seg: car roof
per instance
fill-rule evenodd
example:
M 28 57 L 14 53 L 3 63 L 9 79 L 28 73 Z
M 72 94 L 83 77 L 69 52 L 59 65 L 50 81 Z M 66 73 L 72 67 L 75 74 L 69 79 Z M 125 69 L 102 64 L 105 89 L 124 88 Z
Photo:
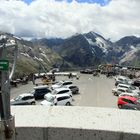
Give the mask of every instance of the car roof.
M 66 87 L 63 87 L 59 88 L 53 89 L 58 92 L 64 90 L 70 90 L 70 89 Z
M 123 90 L 127 90 L 127 88 L 119 87 L 117 87 L 117 90 L 121 90 L 119 89 Z
M 72 82 L 73 84 L 73 82 L 69 80 L 70 81 L 66 80 L 67 81 L 63 80 L 59 82 L 63 83 Z
M 37 86 L 33 88 L 35 89 L 41 89 L 48 88 L 48 86 L 46 85 L 40 85 L 42 86 Z
M 129 93 L 125 92 L 127 93 L 122 93 L 118 96 L 127 96 L 131 95 L 131 96 L 136 94 L 134 93 Z
M 66 93 L 62 94 L 58 94 L 54 95 L 50 93 L 45 95 L 47 97 L 51 97 L 52 96 L 58 98 L 58 97 L 62 97 L 69 96 L 70 98 L 70 95 Z
M 127 77 L 123 76 L 117 76 L 117 80 L 118 78 L 125 79 L 129 79 Z
M 76 85 L 70 84 L 71 85 L 67 85 L 64 87 L 68 87 L 68 88 L 72 86 L 77 87 Z
M 130 87 L 130 85 L 126 84 L 118 84 L 118 86 L 123 86 Z
M 134 102 L 135 101 L 138 99 L 136 97 L 126 96 L 121 96 L 118 98 L 123 98 L 128 99 Z
M 24 97 L 29 96 L 33 96 L 33 94 L 27 93 L 22 93 L 24 94 L 20 94 L 19 96 Z

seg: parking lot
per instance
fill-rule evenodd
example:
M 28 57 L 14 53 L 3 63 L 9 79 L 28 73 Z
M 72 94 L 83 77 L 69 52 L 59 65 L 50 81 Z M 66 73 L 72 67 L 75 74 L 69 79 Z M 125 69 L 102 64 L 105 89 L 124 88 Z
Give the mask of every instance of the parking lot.
M 112 88 L 114 88 L 114 79 L 112 78 L 106 78 L 106 76 L 102 75 L 99 76 L 101 77 L 93 77 L 93 75 L 87 74 L 79 74 L 80 77 L 78 81 L 76 78 L 70 79 L 73 81 L 74 85 L 76 85 L 79 87 L 80 91 L 80 93 L 75 95 L 73 95 L 73 100 L 72 105 L 75 106 L 86 106 L 99 107 L 103 107 L 116 108 L 117 106 L 117 97 L 112 94 Z M 29 84 L 24 85 L 20 85 L 16 88 L 12 88 L 11 93 L 11 99 L 15 97 L 20 94 L 25 93 L 32 91 L 34 86 L 31 81 Z M 69 80 L 67 76 L 57 76 L 56 78 L 57 82 L 59 80 Z M 40 104 L 40 101 L 37 101 L 37 104 Z M 40 82 L 41 81 L 37 80 L 36 83 Z

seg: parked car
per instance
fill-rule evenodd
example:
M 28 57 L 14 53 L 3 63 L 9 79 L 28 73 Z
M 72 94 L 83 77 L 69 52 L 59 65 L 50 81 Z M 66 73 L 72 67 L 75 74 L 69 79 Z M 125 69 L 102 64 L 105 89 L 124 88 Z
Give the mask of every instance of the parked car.
M 47 85 L 40 85 L 42 86 L 38 86 L 34 87 L 34 91 L 32 93 L 37 101 L 38 98 L 39 99 L 44 99 L 44 95 L 51 92 L 51 91 Z
M 130 103 L 122 105 L 122 109 L 126 109 L 135 110 L 140 110 L 140 99 L 137 99 L 135 103 L 134 101 L 134 105 L 133 103 Z
M 86 69 L 84 70 L 80 70 L 80 73 L 87 74 L 93 74 L 93 70 L 91 69 Z
M 122 93 L 132 93 L 136 96 L 139 96 L 140 93 L 138 91 L 132 90 L 128 88 L 125 88 L 120 87 L 112 89 L 112 93 L 116 96 L 118 96 Z
M 127 89 L 126 88 L 118 87 L 119 88 L 114 88 L 113 87 L 112 92 L 115 96 L 119 96 L 120 93 L 121 95 L 121 93 L 126 91 Z
M 57 88 L 53 90 L 52 90 L 51 94 L 53 95 L 62 94 L 67 94 L 71 96 L 72 98 L 72 92 L 69 88 L 63 87 L 61 88 Z
M 69 85 L 72 85 L 74 83 L 71 81 L 59 81 L 61 82 L 57 82 L 57 83 L 52 85 L 51 88 L 52 89 L 60 88 L 61 87 Z
M 72 94 L 78 94 L 79 93 L 79 89 L 78 86 L 72 85 L 66 85 L 68 86 L 64 86 L 68 88 L 72 91 Z
M 119 76 L 115 78 L 116 83 L 115 81 L 115 86 L 117 86 L 119 84 L 125 84 L 130 85 L 134 82 L 128 78 L 124 76 Z
M 22 94 L 13 99 L 12 98 L 10 102 L 11 104 L 12 105 L 35 105 L 36 104 L 35 99 L 33 95 L 34 94 L 25 93 L 23 94 Z
M 60 105 L 61 106 L 66 105 L 67 106 L 71 105 L 72 101 L 72 99 L 70 95 L 65 93 L 66 94 L 61 94 L 53 95 L 49 93 L 50 94 L 46 94 L 45 96 L 45 100 L 41 102 L 41 105 L 51 106 L 56 105 Z
M 118 103 L 117 101 L 118 108 L 120 108 L 121 109 L 123 105 L 130 103 L 131 104 L 136 104 L 134 103 L 138 100 L 137 99 L 136 97 L 126 96 L 120 96 L 118 99 Z
M 118 84 L 117 88 L 124 88 L 132 90 L 132 92 L 136 92 L 136 93 L 140 94 L 140 90 L 134 86 L 125 84 Z
M 128 92 L 130 93 L 122 93 L 118 96 L 129 96 L 139 98 L 139 94 L 131 92 L 132 93 Z
M 117 76 L 116 78 L 115 76 L 115 81 L 124 81 L 128 79 L 124 76 Z
M 134 86 L 139 87 L 140 87 L 140 79 L 138 79 L 134 81 L 133 84 Z

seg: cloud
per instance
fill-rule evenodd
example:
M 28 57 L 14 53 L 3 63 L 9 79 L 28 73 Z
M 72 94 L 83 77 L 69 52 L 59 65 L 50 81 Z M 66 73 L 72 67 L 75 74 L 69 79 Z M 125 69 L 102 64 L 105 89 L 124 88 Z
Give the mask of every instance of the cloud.
M 12 33 L 17 35 L 21 37 L 61 37 L 65 38 L 70 36 L 76 33 L 85 33 L 91 31 L 97 32 L 102 35 L 106 38 L 111 38 L 112 40 L 116 40 L 124 36 L 129 35 L 140 35 L 140 20 L 139 16 L 140 10 L 139 6 L 140 4 L 140 0 L 111 0 L 108 4 L 104 6 L 100 6 L 99 4 L 79 3 L 75 1 L 69 3 L 65 0 L 65 1 L 60 2 L 53 0 L 35 0 L 29 5 L 19 0 L 10 0 L 8 1 L 4 0 L 0 0 L 0 30 L 3 31 Z

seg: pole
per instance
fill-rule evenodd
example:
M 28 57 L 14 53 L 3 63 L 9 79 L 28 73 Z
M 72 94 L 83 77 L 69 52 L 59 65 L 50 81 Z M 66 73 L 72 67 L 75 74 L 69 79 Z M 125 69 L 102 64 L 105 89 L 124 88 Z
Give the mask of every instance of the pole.
M 15 140 L 15 125 L 14 118 L 11 114 L 10 103 L 10 86 L 9 73 L 9 69 L 7 70 L 0 70 L 0 140 Z M 0 48 L 0 60 L 5 60 L 6 58 L 6 43 L 4 42 L 2 46 Z

